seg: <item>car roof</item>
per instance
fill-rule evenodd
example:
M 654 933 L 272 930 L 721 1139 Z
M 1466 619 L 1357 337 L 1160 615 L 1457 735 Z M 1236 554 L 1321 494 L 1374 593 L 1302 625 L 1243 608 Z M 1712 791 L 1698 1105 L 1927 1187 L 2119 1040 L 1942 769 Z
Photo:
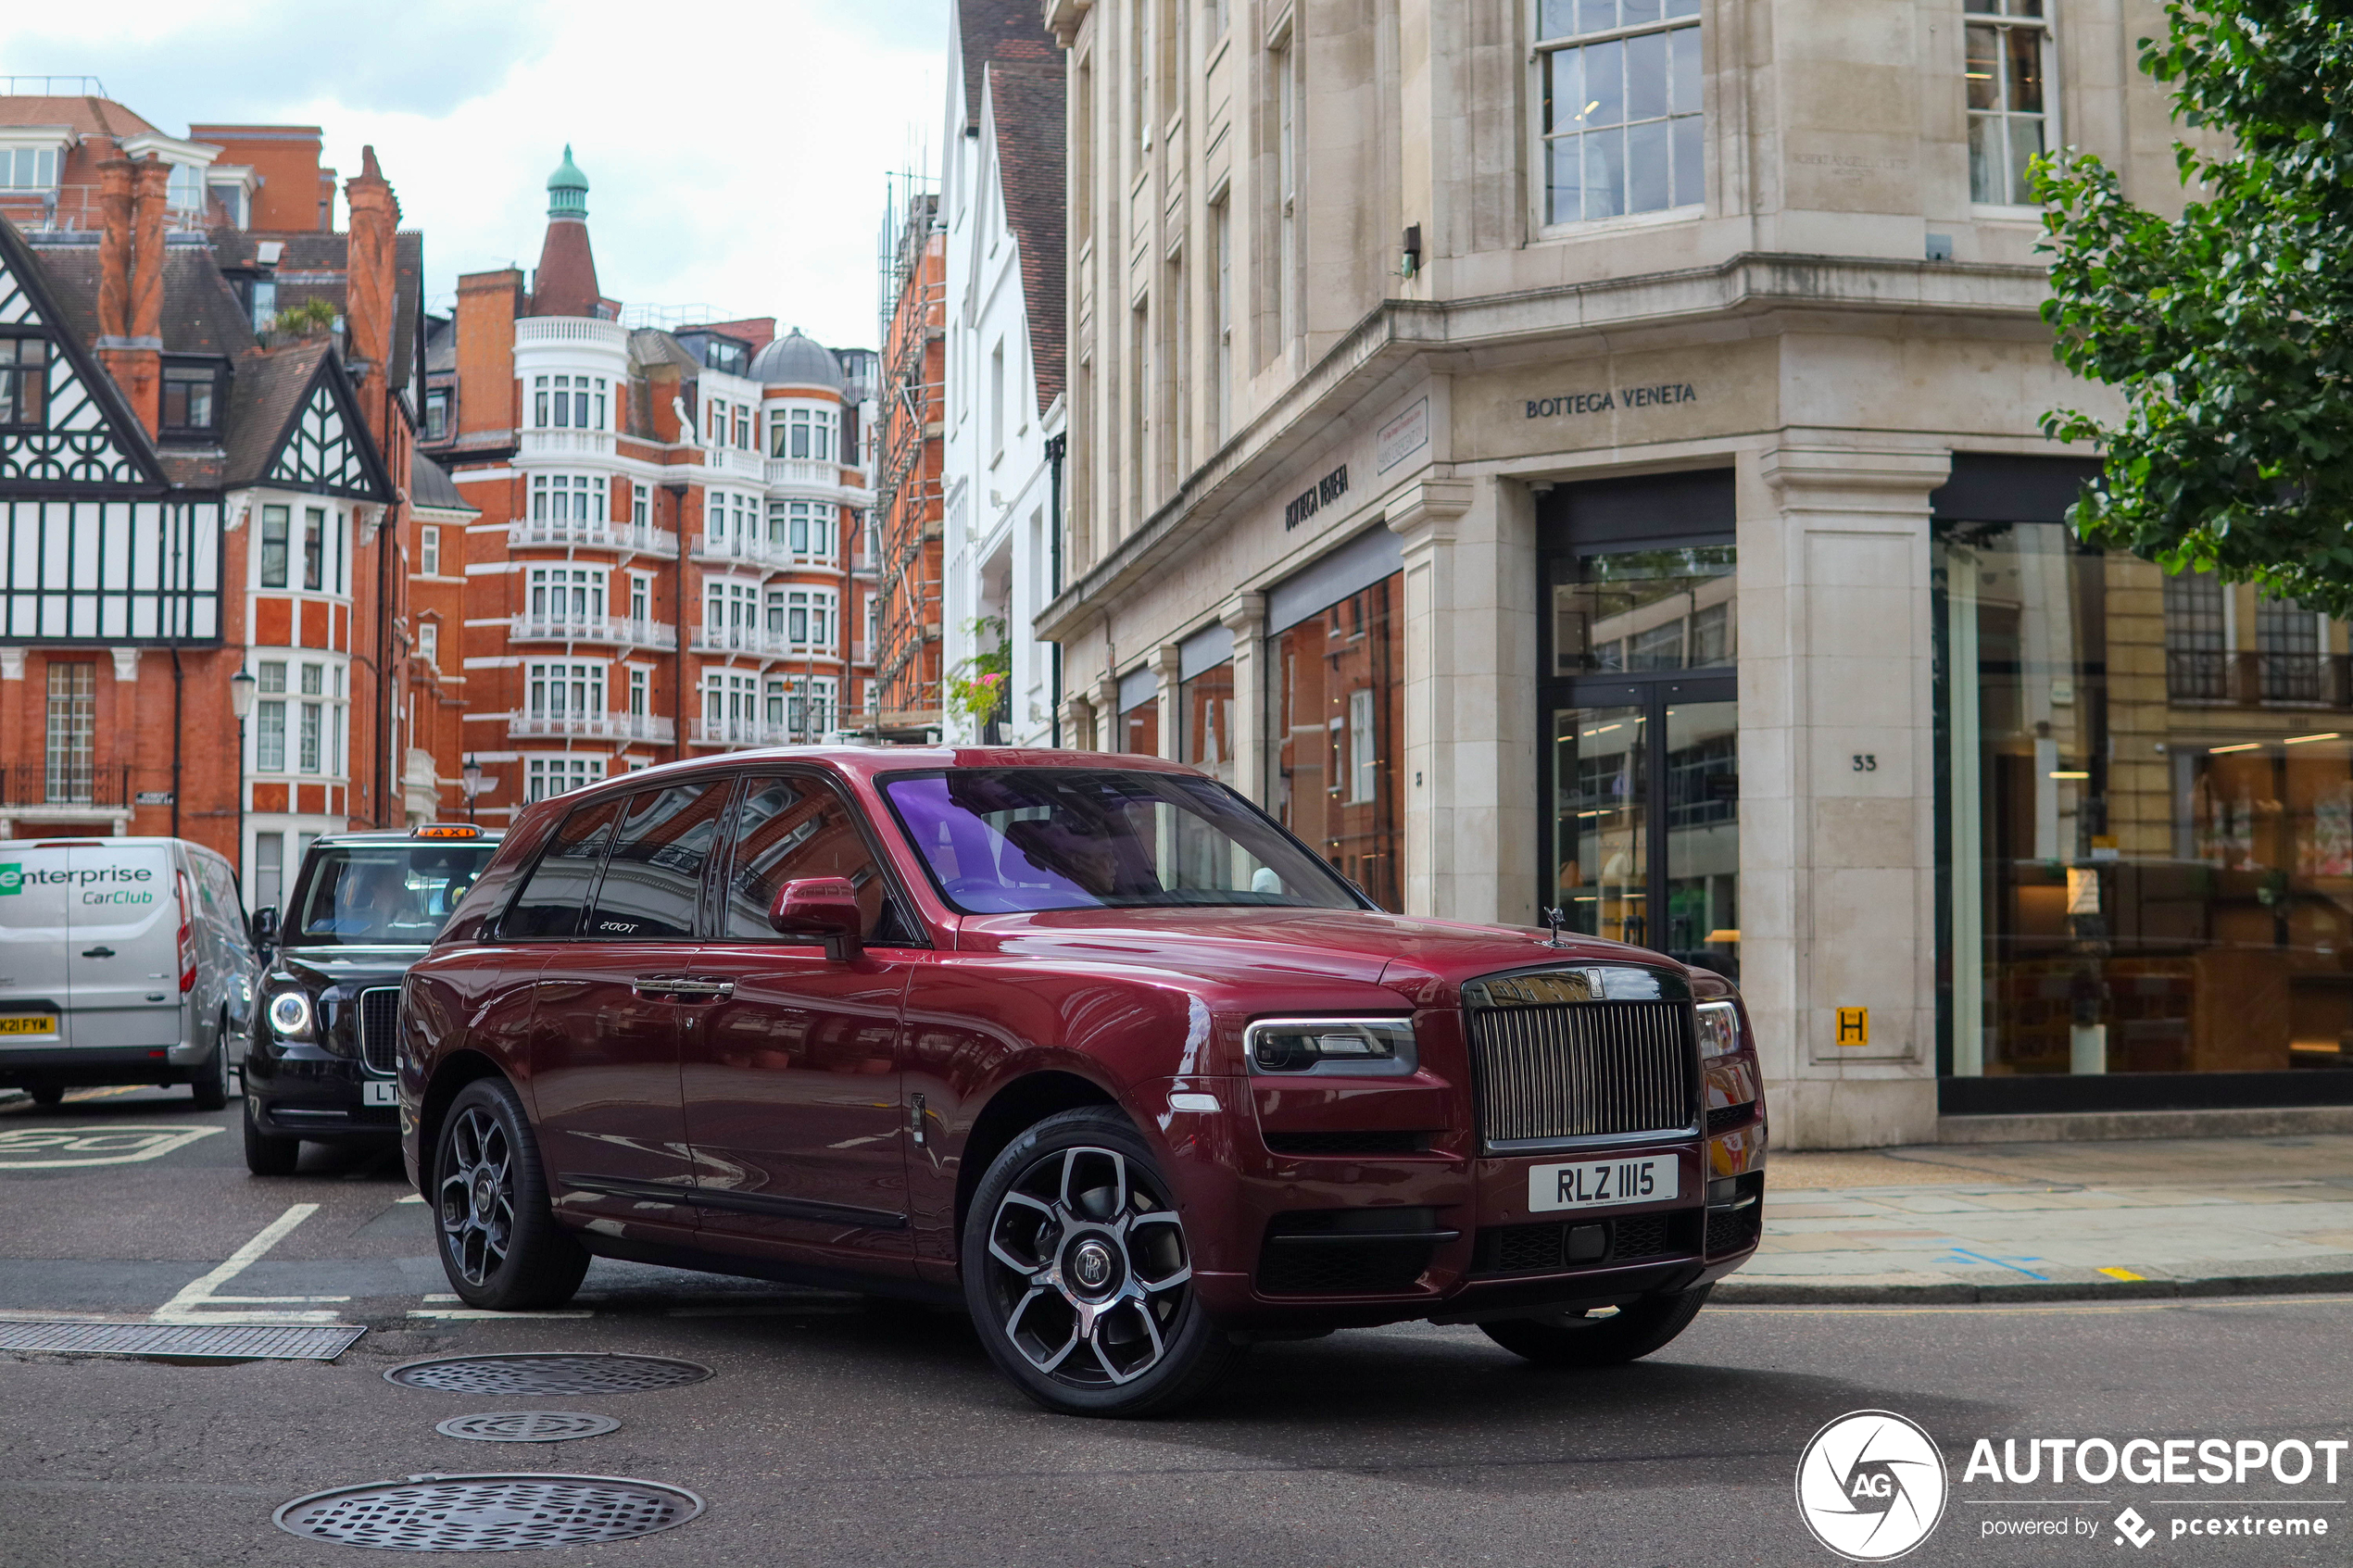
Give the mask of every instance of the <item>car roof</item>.
M 1081 750 L 972 746 L 812 746 L 741 749 L 715 757 L 689 758 L 611 777 L 558 798 L 626 792 L 675 775 L 698 777 L 772 764 L 817 764 L 849 776 L 869 781 L 880 775 L 952 768 L 1063 768 L 1117 769 L 1199 775 L 1201 771 L 1173 760 L 1146 755 Z

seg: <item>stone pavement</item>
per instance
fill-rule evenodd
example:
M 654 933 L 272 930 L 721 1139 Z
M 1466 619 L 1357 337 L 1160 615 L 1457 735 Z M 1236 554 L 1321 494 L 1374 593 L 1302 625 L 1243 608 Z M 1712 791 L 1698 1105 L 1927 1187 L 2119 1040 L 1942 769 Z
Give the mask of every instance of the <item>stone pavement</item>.
M 1721 1302 L 1964 1301 L 2353 1290 L 2353 1135 L 2312 1135 L 1934 1146 L 1845 1153 L 1774 1153 L 1768 1161 L 1765 1238 L 1755 1260 L 1716 1289 Z

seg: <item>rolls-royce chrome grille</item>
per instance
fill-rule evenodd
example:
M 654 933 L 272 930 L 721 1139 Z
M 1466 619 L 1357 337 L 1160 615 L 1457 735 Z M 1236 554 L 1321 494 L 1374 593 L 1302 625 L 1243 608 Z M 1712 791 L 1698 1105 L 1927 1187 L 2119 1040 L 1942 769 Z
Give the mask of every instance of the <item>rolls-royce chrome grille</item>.
M 1691 1001 L 1678 976 L 1655 971 L 1613 968 L 1570 970 L 1491 978 L 1465 986 L 1466 1022 L 1473 1055 L 1482 1142 L 1491 1148 L 1590 1137 L 1675 1132 L 1694 1124 L 1696 1060 Z

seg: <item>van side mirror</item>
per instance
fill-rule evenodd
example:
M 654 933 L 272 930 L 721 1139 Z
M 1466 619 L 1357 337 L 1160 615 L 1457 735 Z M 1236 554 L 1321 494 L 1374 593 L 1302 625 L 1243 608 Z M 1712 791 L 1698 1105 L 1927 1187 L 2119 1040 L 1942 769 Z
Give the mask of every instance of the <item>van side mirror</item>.
M 254 910 L 249 917 L 249 932 L 253 944 L 258 947 L 266 949 L 273 946 L 278 935 L 280 911 L 274 905 Z
M 853 884 L 845 877 L 820 877 L 789 880 L 779 890 L 769 915 L 771 926 L 782 935 L 799 938 L 817 937 L 824 943 L 829 960 L 849 962 L 862 955 L 863 921 Z

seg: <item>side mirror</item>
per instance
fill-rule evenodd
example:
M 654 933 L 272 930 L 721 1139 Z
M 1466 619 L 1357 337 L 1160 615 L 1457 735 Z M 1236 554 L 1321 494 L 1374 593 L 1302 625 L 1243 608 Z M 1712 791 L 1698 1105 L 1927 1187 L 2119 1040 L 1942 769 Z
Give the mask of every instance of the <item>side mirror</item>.
M 824 943 L 829 960 L 850 962 L 862 954 L 863 920 L 853 884 L 845 877 L 820 877 L 790 880 L 780 888 L 770 911 L 770 923 L 779 934 L 790 937 L 817 937 Z
M 249 918 L 249 935 L 256 947 L 266 949 L 273 946 L 278 934 L 280 911 L 274 905 L 254 910 Z

